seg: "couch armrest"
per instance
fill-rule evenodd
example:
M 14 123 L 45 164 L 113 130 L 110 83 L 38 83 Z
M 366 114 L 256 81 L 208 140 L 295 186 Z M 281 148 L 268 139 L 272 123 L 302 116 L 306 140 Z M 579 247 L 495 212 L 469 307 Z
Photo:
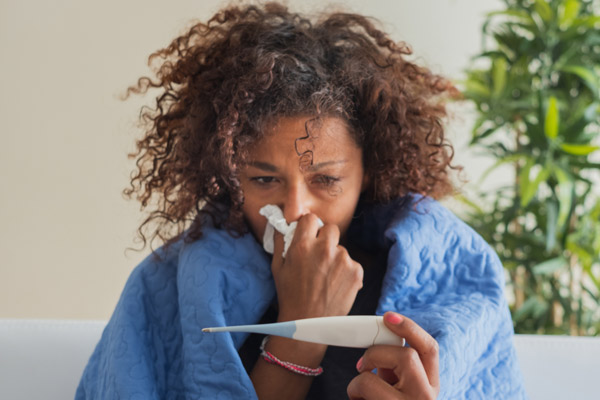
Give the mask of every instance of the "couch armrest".
M 589 400 L 600 398 L 597 379 L 600 375 L 600 337 L 583 337 L 536 335 L 515 335 L 515 344 L 520 364 L 524 377 L 526 390 L 531 400 L 566 399 Z
M 97 343 L 106 324 L 105 321 L 24 320 L 12 320 L 2 319 L 0 323 L 0 398 L 17 400 L 44 399 L 72 399 L 84 368 Z

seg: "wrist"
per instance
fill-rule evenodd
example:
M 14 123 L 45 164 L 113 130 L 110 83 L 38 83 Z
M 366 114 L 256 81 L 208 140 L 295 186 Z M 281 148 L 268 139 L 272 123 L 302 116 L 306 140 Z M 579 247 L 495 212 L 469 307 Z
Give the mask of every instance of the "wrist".
M 260 346 L 261 356 L 265 361 L 271 364 L 279 366 L 292 372 L 301 375 L 311 377 L 315 377 L 320 375 L 323 373 L 323 369 L 320 365 L 318 368 L 313 368 L 306 366 L 304 366 L 287 361 L 281 360 L 271 353 L 265 348 L 270 336 L 265 336 Z
M 265 350 L 266 350 L 274 355 L 279 359 L 313 368 L 317 368 L 323 359 L 327 348 L 327 345 L 306 342 L 275 336 L 271 336 L 265 346 Z
M 285 322 L 298 320 L 310 318 L 315 318 L 328 316 L 332 316 L 331 314 L 320 308 L 316 308 L 300 310 L 300 307 L 295 307 L 281 308 L 278 313 L 277 322 Z

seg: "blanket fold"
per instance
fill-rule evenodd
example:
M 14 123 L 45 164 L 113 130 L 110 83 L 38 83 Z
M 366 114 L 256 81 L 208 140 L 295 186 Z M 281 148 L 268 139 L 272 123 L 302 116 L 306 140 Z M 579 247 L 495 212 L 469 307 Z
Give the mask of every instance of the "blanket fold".
M 269 257 L 251 234 L 234 239 L 223 230 L 207 227 L 202 239 L 188 244 L 179 242 L 148 257 L 131 274 L 114 313 L 84 372 L 75 399 L 177 399 L 182 398 L 243 399 L 257 398 L 237 352 L 248 335 L 243 333 L 211 335 L 202 333 L 202 327 L 257 323 L 275 297 Z M 388 265 L 376 314 L 394 310 L 413 319 L 434 336 L 440 345 L 441 399 L 515 399 L 526 398 L 512 341 L 513 331 L 509 311 L 503 296 L 503 269 L 498 257 L 478 235 L 438 203 L 429 199 L 411 198 L 374 208 L 362 207 L 349 232 L 353 239 L 388 253 Z

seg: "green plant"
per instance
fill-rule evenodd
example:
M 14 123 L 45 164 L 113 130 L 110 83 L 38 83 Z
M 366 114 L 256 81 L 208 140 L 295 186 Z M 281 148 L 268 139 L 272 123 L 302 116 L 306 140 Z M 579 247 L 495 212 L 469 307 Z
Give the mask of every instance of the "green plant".
M 465 218 L 495 248 L 504 264 L 508 277 L 508 288 L 515 294 L 511 308 L 516 331 L 522 333 L 562 333 L 585 335 L 600 335 L 600 88 L 600 0 L 505 0 L 506 9 L 489 14 L 483 27 L 484 51 L 473 59 L 464 82 L 464 96 L 476 106 L 478 117 L 472 133 L 471 146 L 492 156 L 496 161 L 492 169 L 504 164 L 514 168 L 514 184 L 496 188 L 467 203 L 472 206 Z

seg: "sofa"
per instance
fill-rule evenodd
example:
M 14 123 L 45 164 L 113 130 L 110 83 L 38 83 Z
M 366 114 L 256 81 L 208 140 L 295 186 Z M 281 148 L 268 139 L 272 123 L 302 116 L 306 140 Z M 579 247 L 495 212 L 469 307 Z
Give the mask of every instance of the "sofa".
M 36 320 L 0 319 L 0 399 L 21 400 L 43 399 L 48 400 L 73 398 L 79 379 L 88 359 L 100 337 L 106 321 L 67 320 Z M 576 400 L 600 399 L 600 393 L 595 380 L 600 376 L 600 338 L 532 335 L 516 335 L 515 344 L 525 381 L 526 389 L 531 400 L 571 399 Z

